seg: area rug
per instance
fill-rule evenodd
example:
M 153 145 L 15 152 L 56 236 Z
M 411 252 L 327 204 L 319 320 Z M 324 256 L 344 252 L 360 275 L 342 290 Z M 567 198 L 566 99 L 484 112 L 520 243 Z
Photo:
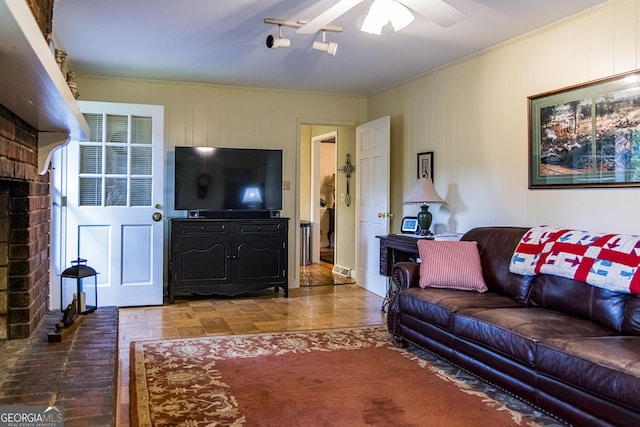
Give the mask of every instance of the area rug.
M 136 342 L 131 343 L 130 413 L 132 426 L 419 426 L 551 426 L 560 424 L 534 409 L 421 350 L 398 348 L 384 326 L 356 328 Z

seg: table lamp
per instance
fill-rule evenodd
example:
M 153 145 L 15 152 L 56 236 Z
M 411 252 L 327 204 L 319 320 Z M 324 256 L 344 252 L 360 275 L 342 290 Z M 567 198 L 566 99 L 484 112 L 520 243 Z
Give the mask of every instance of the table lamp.
M 429 229 L 432 222 L 432 215 L 428 210 L 429 205 L 439 205 L 445 203 L 445 202 L 438 194 L 430 178 L 421 178 L 417 180 L 415 185 L 411 192 L 404 202 L 405 205 L 421 205 L 421 211 L 417 215 L 417 219 L 420 230 L 418 234 L 425 235 L 430 235 L 432 234 Z

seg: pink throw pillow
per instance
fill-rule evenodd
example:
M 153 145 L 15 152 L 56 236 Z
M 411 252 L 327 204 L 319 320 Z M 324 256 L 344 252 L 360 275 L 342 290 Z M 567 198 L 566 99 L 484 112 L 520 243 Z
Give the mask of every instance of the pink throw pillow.
M 421 260 L 419 285 L 423 288 L 427 287 L 456 289 L 483 292 L 488 290 L 483 278 L 479 253 L 477 247 L 477 241 L 446 241 L 418 240 L 418 247 Z

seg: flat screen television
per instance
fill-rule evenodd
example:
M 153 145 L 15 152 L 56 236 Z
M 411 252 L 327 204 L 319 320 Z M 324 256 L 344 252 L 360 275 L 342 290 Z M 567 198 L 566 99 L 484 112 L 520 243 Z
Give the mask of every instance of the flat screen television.
M 282 150 L 199 147 L 175 147 L 175 210 L 184 210 L 210 212 L 233 211 L 282 211 Z

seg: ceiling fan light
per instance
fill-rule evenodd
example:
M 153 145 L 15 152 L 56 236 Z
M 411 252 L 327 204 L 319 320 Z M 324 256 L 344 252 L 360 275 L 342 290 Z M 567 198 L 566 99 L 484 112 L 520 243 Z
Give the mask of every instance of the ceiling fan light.
M 394 0 L 374 0 L 366 17 L 361 28 L 362 31 L 368 32 L 373 34 L 380 35 L 384 26 L 391 22 L 395 31 L 399 31 L 413 21 L 414 17 L 408 8 Z
M 390 18 L 391 23 L 395 31 L 398 31 L 405 27 L 415 19 L 412 13 L 403 5 L 396 1 L 392 1 L 391 9 Z
M 389 5 L 389 0 L 374 0 L 364 21 L 361 28 L 361 31 L 367 32 L 372 34 L 381 35 L 382 29 L 389 21 L 388 12 Z

